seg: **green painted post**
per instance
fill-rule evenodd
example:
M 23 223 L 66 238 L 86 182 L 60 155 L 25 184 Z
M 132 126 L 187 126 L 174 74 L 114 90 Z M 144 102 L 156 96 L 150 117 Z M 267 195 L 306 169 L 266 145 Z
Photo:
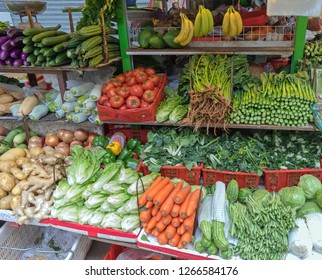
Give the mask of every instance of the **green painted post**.
M 295 39 L 293 56 L 291 68 L 291 73 L 295 73 L 296 64 L 297 60 L 303 58 L 305 43 L 306 30 L 308 21 L 308 17 L 306 16 L 298 16 L 296 22 Z
M 132 61 L 130 56 L 126 54 L 126 49 L 129 48 L 129 43 L 127 26 L 126 5 L 126 0 L 121 0 L 122 9 L 121 10 L 121 14 L 119 19 L 117 23 L 120 45 L 120 49 L 121 53 L 122 61 L 123 72 L 125 72 L 132 69 Z

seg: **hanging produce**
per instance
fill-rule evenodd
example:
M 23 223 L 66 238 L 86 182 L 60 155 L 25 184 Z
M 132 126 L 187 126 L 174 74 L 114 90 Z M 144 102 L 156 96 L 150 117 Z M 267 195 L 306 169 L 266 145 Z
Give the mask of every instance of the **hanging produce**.
M 233 6 L 230 6 L 224 16 L 222 26 L 222 32 L 231 37 L 233 37 L 241 33 L 243 29 L 242 19 L 238 11 L 235 10 Z
M 183 47 L 189 44 L 192 39 L 194 31 L 194 26 L 192 21 L 188 19 L 188 18 L 185 14 L 181 12 L 180 14 L 181 20 L 181 28 L 180 32 L 177 37 L 174 38 L 174 43 L 178 43 L 179 44 Z
M 214 21 L 213 16 L 210 10 L 205 8 L 203 5 L 199 5 L 199 9 L 195 19 L 194 25 L 194 29 L 193 36 L 195 37 L 199 37 L 204 36 L 211 32 L 212 32 L 214 25 Z

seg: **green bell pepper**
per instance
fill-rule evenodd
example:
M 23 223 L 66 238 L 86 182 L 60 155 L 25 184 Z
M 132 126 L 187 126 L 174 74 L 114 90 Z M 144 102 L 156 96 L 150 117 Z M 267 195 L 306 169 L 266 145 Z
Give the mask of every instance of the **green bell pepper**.
M 116 157 L 114 153 L 109 149 L 106 149 L 106 153 L 103 159 L 102 163 L 103 165 L 107 165 L 109 163 L 114 162 L 116 161 Z
M 143 153 L 144 149 L 144 145 L 141 144 L 137 146 L 134 150 L 135 153 L 139 156 Z
M 117 159 L 120 160 L 124 161 L 128 159 L 129 158 L 133 157 L 133 155 L 132 151 L 128 150 L 130 149 L 124 148 L 118 156 Z
M 109 144 L 110 138 L 111 137 L 100 135 L 99 136 L 95 136 L 92 143 L 94 147 L 100 147 L 104 148 Z
M 125 167 L 130 168 L 133 170 L 136 170 L 139 164 L 139 160 L 134 158 L 130 158 L 126 160 L 125 163 Z
M 139 145 L 142 143 L 137 139 L 131 138 L 133 139 L 128 140 L 127 143 L 127 148 L 132 151 Z

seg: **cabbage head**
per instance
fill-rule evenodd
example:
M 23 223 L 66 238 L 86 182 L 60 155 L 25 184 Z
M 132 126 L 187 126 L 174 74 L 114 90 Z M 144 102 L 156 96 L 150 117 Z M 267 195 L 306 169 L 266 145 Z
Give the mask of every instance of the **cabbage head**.
M 320 207 L 322 208 L 322 190 L 319 190 L 317 193 L 316 198 L 316 202 L 319 206 Z
M 302 188 L 304 192 L 306 199 L 314 199 L 318 191 L 322 189 L 322 186 L 320 180 L 312 175 L 308 174 L 304 174 L 306 175 L 301 176 L 299 181 L 298 186 Z
M 319 207 L 315 202 L 311 201 L 310 202 L 306 202 L 302 208 L 298 210 L 297 216 L 300 218 L 305 218 L 306 215 L 313 213 L 322 213 L 321 209 Z
M 271 193 L 269 192 L 265 189 L 259 189 L 255 191 L 251 194 L 251 195 L 254 200 L 260 203 L 264 206 L 266 206 L 272 197 Z
M 282 188 L 279 192 L 280 197 L 283 204 L 292 208 L 296 210 L 301 208 L 305 203 L 305 201 L 306 201 L 304 192 L 302 189 L 302 188 L 295 186 L 291 187 L 288 187 Z

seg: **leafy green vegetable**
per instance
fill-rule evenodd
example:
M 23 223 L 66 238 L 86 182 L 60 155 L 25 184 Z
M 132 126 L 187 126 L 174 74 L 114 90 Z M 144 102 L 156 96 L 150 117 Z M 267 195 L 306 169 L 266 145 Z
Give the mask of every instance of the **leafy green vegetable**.
M 118 194 L 112 195 L 107 198 L 107 202 L 113 207 L 118 208 L 124 205 L 126 201 L 130 199 L 131 196 L 129 194 L 123 193 Z
M 182 103 L 182 97 L 175 95 L 176 96 L 170 97 L 168 98 L 163 101 L 158 108 L 156 115 L 156 121 L 159 122 L 164 122 L 168 120 L 170 115 L 174 110 L 177 107 Z
M 188 112 L 188 106 L 184 105 L 179 105 L 170 113 L 169 118 L 169 122 L 172 123 L 176 123 L 184 118 Z
M 56 200 L 62 199 L 63 198 L 70 187 L 66 179 L 63 179 L 59 181 L 58 185 L 57 185 L 53 194 L 53 198 Z
M 318 206 L 322 208 L 322 190 L 319 190 L 316 195 L 316 202 L 318 205 Z
M 322 186 L 320 180 L 312 175 L 308 174 L 304 174 L 306 175 L 301 176 L 298 185 L 304 192 L 306 198 L 309 199 L 313 199 L 316 195 L 316 193 L 320 190 L 322 190 Z
M 88 224 L 90 219 L 91 219 L 95 212 L 95 209 L 88 209 L 84 207 L 79 211 L 79 221 L 77 221 L 81 224 Z
M 124 191 L 127 186 L 127 184 L 120 184 L 118 181 L 114 180 L 113 180 L 104 185 L 103 188 L 104 191 L 109 194 L 116 194 L 124 192 Z
M 297 215 L 299 218 L 303 218 L 307 215 L 313 213 L 322 213 L 322 211 L 316 203 L 312 201 L 308 201 L 310 202 L 306 202 L 301 209 L 298 210 Z
M 132 231 L 138 228 L 139 228 L 140 224 L 139 218 L 138 214 L 136 214 L 131 215 L 127 215 L 122 218 L 121 227 L 123 231 L 127 232 Z
M 263 205 L 264 206 L 266 206 L 269 202 L 272 197 L 271 193 L 270 193 L 265 189 L 258 189 L 253 192 L 251 196 L 254 200 L 255 201 Z M 249 201 L 247 200 L 249 197 L 245 199 L 247 203 Z
M 133 183 L 127 188 L 127 192 L 132 195 L 136 195 L 136 193 L 140 194 L 143 193 L 143 190 L 147 190 L 148 188 L 152 183 L 159 175 L 159 173 L 153 172 L 148 175 L 141 177 L 138 181 Z M 143 187 L 142 185 L 143 183 Z
M 89 218 L 88 224 L 92 225 L 93 226 L 100 226 L 102 222 L 105 215 L 105 213 L 104 213 L 99 210 L 95 210 L 95 211 L 90 219 Z
M 72 205 L 71 205 L 63 207 L 60 208 L 57 214 L 57 218 L 62 221 L 65 221 L 78 222 L 79 216 L 79 212 L 80 208 L 78 205 L 74 204 Z
M 91 209 L 99 207 L 107 198 L 106 194 L 93 194 L 84 202 L 85 206 L 89 209 Z
M 117 178 L 118 183 L 123 184 L 132 184 L 138 180 L 139 178 L 139 176 L 137 172 L 129 168 L 121 168 L 120 173 L 119 171 L 118 180 Z
M 295 209 L 296 210 L 301 208 L 305 203 L 305 196 L 304 192 L 300 187 L 294 186 L 292 187 L 288 187 L 280 189 L 280 191 L 278 192 L 281 198 L 282 203 L 287 206 L 289 206 Z
M 121 226 L 122 218 L 118 215 L 115 213 L 107 213 L 104 217 L 101 223 L 101 226 L 105 228 L 112 228 L 119 229 L 123 228 Z

